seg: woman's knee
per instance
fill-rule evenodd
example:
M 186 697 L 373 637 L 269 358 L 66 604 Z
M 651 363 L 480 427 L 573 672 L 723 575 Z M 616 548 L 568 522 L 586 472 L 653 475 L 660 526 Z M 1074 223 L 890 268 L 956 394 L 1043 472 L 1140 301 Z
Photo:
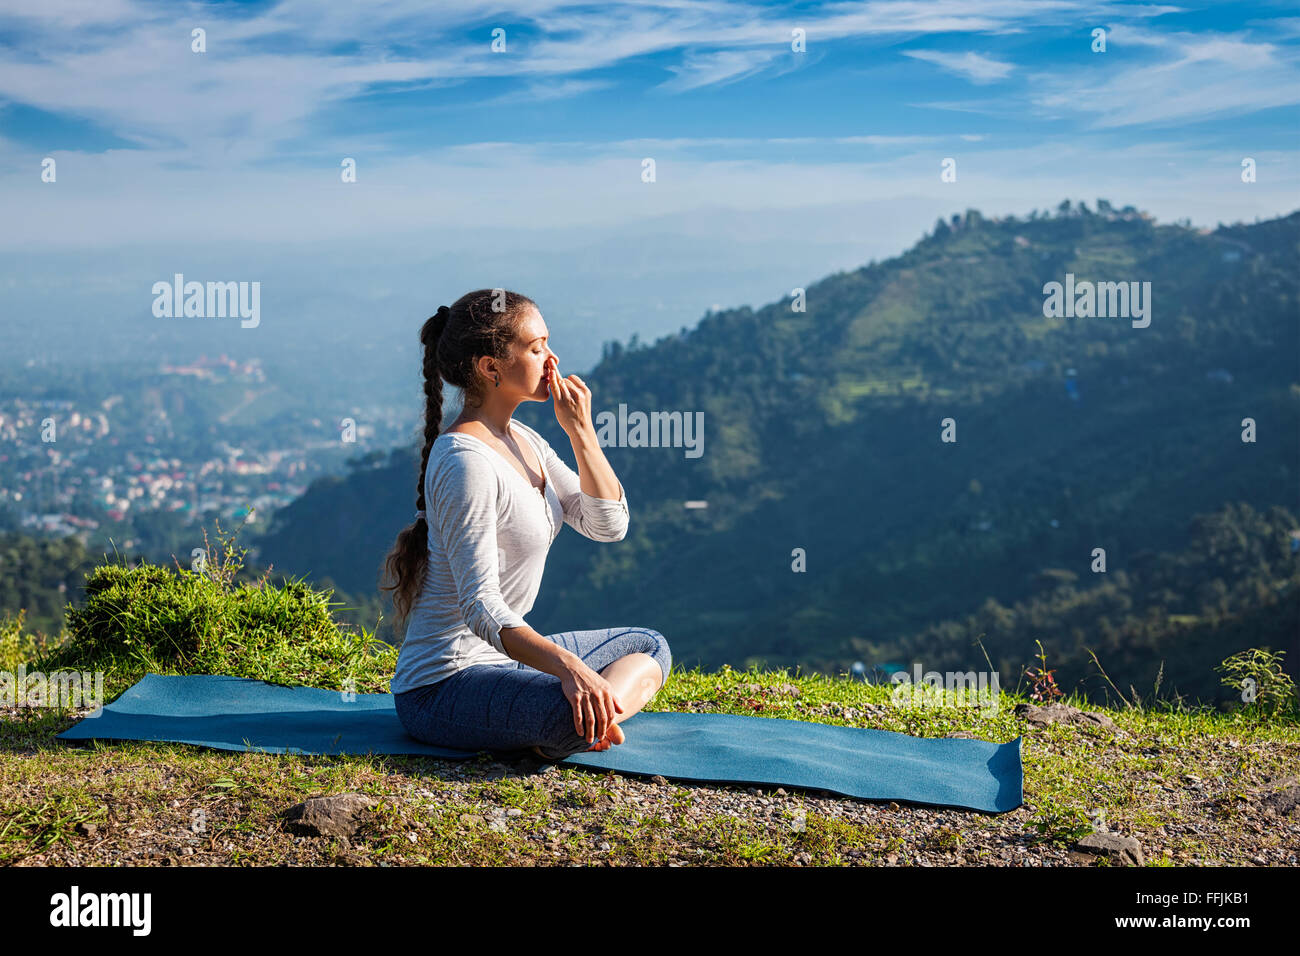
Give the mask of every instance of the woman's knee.
M 671 669 L 672 657 L 669 645 L 665 637 L 659 631 L 648 629 L 642 629 L 647 638 L 647 648 L 645 652 L 659 663 L 662 671 L 662 680 L 661 685 L 666 682 Z

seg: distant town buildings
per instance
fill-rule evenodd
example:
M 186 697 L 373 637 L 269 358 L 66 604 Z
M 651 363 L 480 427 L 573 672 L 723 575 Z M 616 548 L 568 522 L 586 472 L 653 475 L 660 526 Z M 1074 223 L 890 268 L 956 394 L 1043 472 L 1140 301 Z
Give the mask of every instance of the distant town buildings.
M 210 359 L 204 354 L 196 360 L 184 365 L 163 364 L 160 368 L 160 373 L 172 375 L 186 375 L 205 380 L 216 380 L 220 378 L 237 376 L 255 382 L 264 382 L 266 376 L 259 359 L 253 359 L 240 363 L 223 354 L 218 357 Z

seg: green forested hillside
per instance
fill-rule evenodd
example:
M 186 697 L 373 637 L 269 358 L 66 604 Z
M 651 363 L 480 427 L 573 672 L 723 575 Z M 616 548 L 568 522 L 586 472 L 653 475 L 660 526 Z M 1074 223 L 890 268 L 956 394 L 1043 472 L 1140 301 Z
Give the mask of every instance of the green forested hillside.
M 57 637 L 63 629 L 65 603 L 77 599 L 85 576 L 103 557 L 89 555 L 76 537 L 38 538 L 15 532 L 2 532 L 0 536 L 0 614 L 24 612 L 23 622 L 27 631 Z
M 1295 647 L 1297 591 L 1278 588 L 1296 573 L 1285 534 L 1300 514 L 1300 212 L 1279 220 L 1204 233 L 1099 205 L 1099 212 L 1063 205 L 1056 215 L 991 221 L 973 211 L 942 224 L 903 256 L 811 283 L 802 313 L 787 300 L 709 315 L 695 329 L 637 348 L 608 345 L 604 360 L 587 375 L 594 410 L 703 412 L 704 455 L 687 459 L 683 448 L 605 448 L 628 493 L 633 522 L 625 541 L 600 546 L 569 531 L 557 538 L 530 624 L 544 632 L 636 623 L 661 630 L 682 663 L 795 665 L 831 671 L 862 662 L 918 660 L 927 668 L 984 669 L 983 646 L 1010 684 L 1042 643 L 1064 687 L 1096 673 L 1083 648 L 1094 647 L 1115 684 L 1149 691 L 1161 659 L 1179 659 L 1165 670 L 1165 689 L 1208 700 L 1224 693 L 1212 665 L 1245 646 Z M 317 483 L 281 515 L 260 545 L 259 560 L 287 572 L 326 576 L 351 595 L 373 592 L 380 561 L 414 506 L 416 449 L 400 449 L 345 478 Z M 1135 329 L 1127 318 L 1044 318 L 1044 285 L 1069 273 L 1078 281 L 1151 282 L 1151 325 Z M 1202 566 L 1203 529 L 1219 523 L 1257 557 L 1227 571 Z M 574 461 L 549 405 L 527 404 L 516 413 Z M 1004 610 L 972 636 L 968 619 L 992 604 Z M 1242 442 L 1243 419 L 1253 419 L 1257 441 Z M 956 442 L 941 441 L 944 419 L 953 419 Z M 1092 571 L 1097 548 L 1105 550 L 1106 572 Z M 806 555 L 806 572 L 791 569 L 798 548 Z M 1217 581 L 1233 599 L 1220 608 Z

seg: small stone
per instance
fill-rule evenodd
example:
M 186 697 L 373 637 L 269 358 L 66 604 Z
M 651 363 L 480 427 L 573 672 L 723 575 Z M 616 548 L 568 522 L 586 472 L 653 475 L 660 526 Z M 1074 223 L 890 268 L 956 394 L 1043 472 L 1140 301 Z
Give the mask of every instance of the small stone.
M 1280 815 L 1295 815 L 1300 807 L 1300 786 L 1292 786 L 1270 794 L 1262 798 L 1260 802 L 1262 807 L 1268 812 Z
M 1140 843 L 1135 839 L 1115 833 L 1095 832 L 1084 836 L 1074 847 L 1085 852 L 1117 858 L 1123 863 L 1140 866 L 1145 865 L 1145 858 Z
M 1038 706 L 1027 702 L 1016 705 L 1015 712 L 1016 716 L 1022 717 L 1033 727 L 1044 727 L 1055 724 L 1102 727 L 1112 731 L 1116 729 L 1112 719 L 1102 713 L 1085 711 L 1067 704 L 1051 703 L 1045 706 Z
M 360 814 L 375 803 L 372 799 L 359 793 L 352 792 L 336 795 L 312 797 L 286 810 L 283 816 L 290 829 L 298 833 L 311 836 L 352 836 L 360 825 Z
M 516 817 L 521 816 L 523 811 L 519 808 L 515 807 L 511 807 L 506 811 L 506 815 L 510 817 Z

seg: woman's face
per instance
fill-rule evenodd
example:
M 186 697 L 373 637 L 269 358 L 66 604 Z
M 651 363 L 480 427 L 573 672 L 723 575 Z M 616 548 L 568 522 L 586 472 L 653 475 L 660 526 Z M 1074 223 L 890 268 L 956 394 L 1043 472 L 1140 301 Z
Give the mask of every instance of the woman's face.
M 504 387 L 508 378 L 512 387 L 522 393 L 526 400 L 546 401 L 549 397 L 549 361 L 554 355 L 549 346 L 549 331 L 540 313 L 534 308 L 530 307 L 527 315 L 520 325 L 518 335 L 513 347 L 516 363 L 501 378 Z

